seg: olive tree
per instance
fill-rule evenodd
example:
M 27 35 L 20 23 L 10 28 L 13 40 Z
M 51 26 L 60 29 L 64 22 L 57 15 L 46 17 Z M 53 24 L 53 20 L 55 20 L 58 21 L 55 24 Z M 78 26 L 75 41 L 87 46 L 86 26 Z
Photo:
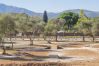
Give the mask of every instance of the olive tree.
M 63 21 L 60 19 L 52 19 L 50 20 L 49 21 L 45 27 L 45 33 L 51 35 L 49 34 L 55 35 L 56 39 L 57 42 L 57 31 L 62 30 L 63 29 L 64 21 Z
M 11 32 L 12 34 L 15 30 L 15 24 L 13 19 L 9 16 L 2 16 L 2 18 L 0 20 L 0 32 L 2 35 L 2 39 L 7 38 L 5 37 L 10 36 L 10 40 L 12 44 L 12 50 L 13 48 L 13 43 L 11 39 Z M 5 52 L 5 48 L 3 48 L 4 50 Z M 5 53 L 6 52 L 2 53 L 5 54 Z
M 98 36 L 99 36 L 99 22 L 94 22 L 92 27 L 93 39 L 94 42 L 95 38 L 93 37 Z

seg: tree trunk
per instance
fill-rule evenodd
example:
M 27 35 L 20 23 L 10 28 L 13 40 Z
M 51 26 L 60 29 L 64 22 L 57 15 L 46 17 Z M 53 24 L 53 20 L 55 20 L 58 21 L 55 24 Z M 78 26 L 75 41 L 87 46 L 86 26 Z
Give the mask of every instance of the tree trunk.
M 12 50 L 14 47 L 14 45 L 11 39 L 12 46 Z
M 83 34 L 83 42 L 85 42 L 85 36 Z
M 24 36 L 22 36 L 22 40 L 24 40 Z
M 14 46 L 12 40 L 11 36 L 10 35 L 10 39 L 12 46 L 12 50 Z
M 55 38 L 56 37 L 55 41 L 57 42 L 57 32 L 56 34 Z
M 1 41 L 2 45 L 3 52 L 2 53 L 3 55 L 6 54 L 6 49 L 3 43 L 3 40 Z
M 23 32 L 21 36 L 22 40 L 24 40 L 24 34 Z
M 44 40 L 46 40 L 46 38 L 47 37 L 43 36 Z
M 3 55 L 6 54 L 6 49 L 4 45 L 3 46 L 3 54 L 2 52 Z
M 30 35 L 30 45 L 33 45 L 33 40 Z
M 11 35 L 10 37 L 10 42 L 11 40 Z
M 94 43 L 95 38 L 96 37 L 92 36 L 93 40 Z
M 15 36 L 15 40 L 17 40 L 17 35 L 15 34 L 14 38 Z

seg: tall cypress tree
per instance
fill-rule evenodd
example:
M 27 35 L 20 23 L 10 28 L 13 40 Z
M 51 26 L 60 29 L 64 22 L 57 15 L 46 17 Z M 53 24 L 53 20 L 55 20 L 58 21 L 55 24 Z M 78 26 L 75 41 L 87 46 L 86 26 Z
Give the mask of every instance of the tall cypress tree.
M 43 18 L 43 20 L 46 24 L 48 21 L 47 11 L 44 11 Z

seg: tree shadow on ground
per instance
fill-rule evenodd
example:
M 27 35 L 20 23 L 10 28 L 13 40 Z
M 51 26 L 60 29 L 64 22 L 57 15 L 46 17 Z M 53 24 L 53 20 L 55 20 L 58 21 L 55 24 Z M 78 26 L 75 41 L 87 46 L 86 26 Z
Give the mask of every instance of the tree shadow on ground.
M 5 57 L 4 58 L 5 54 L 2 58 L 1 56 L 0 59 L 5 60 L 18 61 L 43 61 L 43 58 L 41 58 L 37 56 L 38 57 L 31 55 L 28 54 L 27 56 L 26 54 L 23 56 L 30 57 L 32 58 L 26 58 L 22 56 L 18 56 L 14 55 L 17 57 L 11 57 L 13 58 L 9 57 Z M 14 56 L 12 55 L 7 55 L 5 56 Z
M 1 43 L 8 44 L 13 44 L 11 43 L 15 44 L 17 42 L 8 42 L 6 41 Z
M 8 60 L 17 61 L 31 61 L 31 59 L 26 59 L 18 57 L 16 58 L 0 58 L 0 59 L 4 60 Z
M 45 49 L 48 47 L 44 48 L 39 49 L 41 48 L 39 48 L 27 47 L 25 48 L 16 49 L 16 51 L 25 51 L 34 52 L 32 51 L 41 52 L 47 52 L 54 51 L 56 50 L 49 49 Z
M 67 59 L 72 59 L 74 57 L 59 57 L 59 59 L 64 59 L 62 60 Z
M 50 58 L 47 56 L 38 56 L 30 54 L 30 53 L 23 52 L 21 53 L 17 53 L 23 55 L 27 57 L 36 58 Z

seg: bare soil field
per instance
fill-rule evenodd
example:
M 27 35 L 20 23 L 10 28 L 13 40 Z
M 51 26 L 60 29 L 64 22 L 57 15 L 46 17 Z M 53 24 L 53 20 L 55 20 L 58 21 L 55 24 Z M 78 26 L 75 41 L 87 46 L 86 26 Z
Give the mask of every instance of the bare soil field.
M 99 48 L 99 44 L 96 44 L 91 47 L 95 48 Z
M 66 56 L 81 56 L 94 57 L 98 57 L 99 53 L 89 50 L 85 49 L 72 49 L 74 50 L 70 50 L 64 51 L 64 52 Z
M 38 64 L 49 64 L 50 66 L 68 66 L 66 65 L 71 66 L 99 66 L 99 52 L 98 48 L 99 46 L 97 42 L 96 44 L 92 42 L 81 42 L 77 41 L 79 42 L 73 41 L 74 42 L 67 41 L 69 42 L 65 41 L 67 42 L 56 42 L 52 41 L 50 45 L 47 41 L 43 40 L 38 40 L 40 41 L 36 40 L 32 42 L 34 42 L 34 45 L 32 46 L 29 45 L 30 41 L 27 39 L 25 40 L 17 39 L 15 43 L 14 44 L 14 48 L 13 50 L 9 50 L 5 51 L 8 52 L 6 53 L 12 56 L 15 55 L 13 56 L 18 56 L 18 57 L 13 59 L 9 58 L 8 59 L 6 58 L 0 58 L 0 64 L 26 64 L 26 65 L 30 63 L 31 65 L 32 63 L 32 65 L 36 63 Z M 51 47 L 56 46 L 54 45 L 60 46 L 63 48 L 61 49 L 45 49 L 48 47 L 53 46 Z M 48 55 L 51 53 L 53 52 L 56 58 L 53 58 Z M 0 49 L 0 55 L 2 55 L 2 49 Z M 53 64 L 51 65 L 50 64 L 51 62 Z M 11 46 L 10 44 L 9 46 Z M 41 65 L 43 66 L 45 65 Z M 48 61 L 49 60 L 51 61 Z

